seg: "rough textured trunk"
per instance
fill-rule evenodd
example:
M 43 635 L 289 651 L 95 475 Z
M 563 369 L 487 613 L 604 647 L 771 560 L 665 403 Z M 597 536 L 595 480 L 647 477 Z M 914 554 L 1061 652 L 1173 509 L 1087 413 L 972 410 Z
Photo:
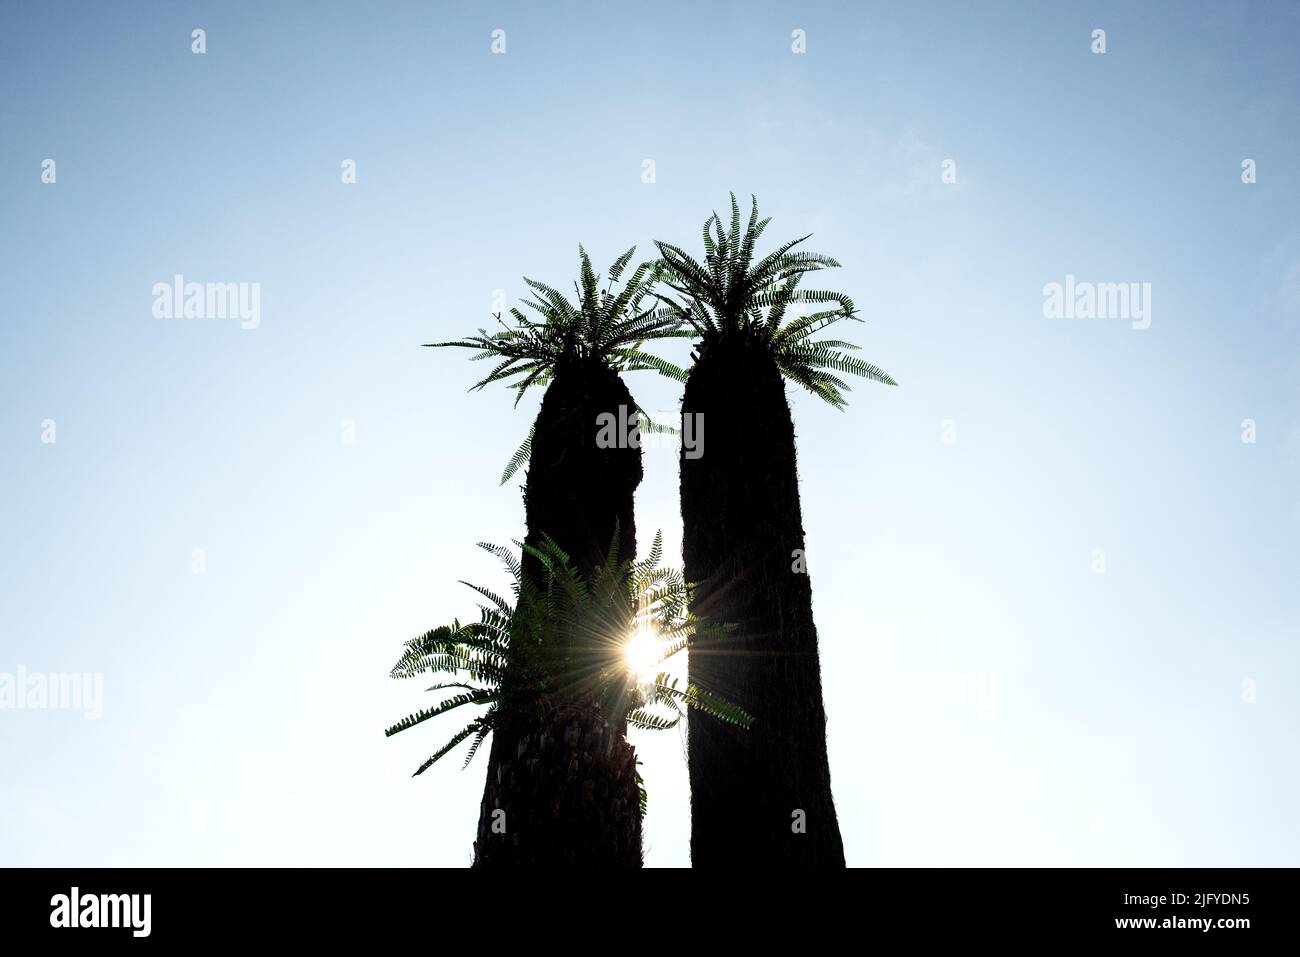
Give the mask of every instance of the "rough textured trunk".
M 595 705 L 560 702 L 547 703 L 540 719 L 529 720 L 505 734 L 494 736 L 493 750 L 499 752 L 494 774 L 487 779 L 475 848 L 475 866 L 490 868 L 636 868 L 642 865 L 641 826 L 634 751 L 621 728 L 606 723 Z
M 634 493 L 642 478 L 640 448 L 600 448 L 597 443 L 599 417 L 604 414 L 635 416 L 635 403 L 624 382 L 602 361 L 587 360 L 560 366 L 543 399 L 535 425 L 524 496 L 528 544 L 540 543 L 542 532 L 551 536 L 572 558 L 576 568 L 588 575 L 604 562 L 617 525 L 621 561 L 634 559 L 636 548 Z M 541 566 L 528 555 L 524 560 L 524 574 L 536 580 Z
M 581 757 L 553 745 L 560 730 L 520 720 L 493 733 L 476 847 L 475 866 L 640 866 L 640 820 L 636 802 L 635 765 L 621 725 L 611 730 L 623 744 L 602 758 Z M 617 528 L 620 562 L 634 559 L 636 552 L 634 493 L 642 478 L 641 449 L 628 447 L 601 448 L 597 442 L 600 415 L 635 416 L 635 404 L 624 382 L 602 361 L 584 360 L 560 365 L 544 396 L 535 426 L 524 494 L 528 544 L 540 543 L 544 532 L 571 556 L 575 567 L 588 578 L 603 564 Z M 566 730 L 576 720 L 585 740 L 608 720 L 595 705 L 584 701 L 563 711 Z M 629 818 L 618 808 L 592 810 L 593 794 L 622 802 L 630 786 L 633 812 Z M 498 808 L 507 812 L 509 842 L 494 842 L 493 815 Z M 522 574 L 533 582 L 541 582 L 541 563 L 525 554 Z
M 681 459 L 681 494 L 684 534 L 684 568 L 687 580 L 700 583 L 691 609 L 700 615 L 739 626 L 727 639 L 689 655 L 689 680 L 714 690 L 748 710 L 756 719 L 748 731 L 690 713 L 688 761 L 692 798 L 691 862 L 698 867 L 790 866 L 801 867 L 843 867 L 843 847 L 831 793 L 819 661 L 808 574 L 794 570 L 804 548 L 793 426 L 782 377 L 770 356 L 740 336 L 705 344 L 684 390 L 683 415 L 702 414 L 705 428 L 702 456 Z

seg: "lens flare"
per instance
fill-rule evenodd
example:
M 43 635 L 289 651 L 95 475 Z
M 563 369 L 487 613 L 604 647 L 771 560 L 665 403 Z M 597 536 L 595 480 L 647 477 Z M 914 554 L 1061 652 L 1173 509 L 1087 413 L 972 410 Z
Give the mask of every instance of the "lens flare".
M 651 630 L 642 628 L 634 632 L 624 646 L 624 659 L 629 672 L 640 681 L 652 676 L 661 659 L 660 642 Z

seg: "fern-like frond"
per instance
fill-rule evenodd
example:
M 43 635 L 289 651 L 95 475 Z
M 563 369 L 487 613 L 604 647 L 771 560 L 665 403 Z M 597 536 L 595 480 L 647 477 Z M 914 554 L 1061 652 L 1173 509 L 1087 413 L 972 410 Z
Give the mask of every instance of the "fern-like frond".
M 446 712 L 468 704 L 478 704 L 490 699 L 493 695 L 479 691 L 454 696 L 433 707 L 415 712 L 385 730 L 385 736 L 391 736 Z
M 516 551 L 501 545 L 484 542 L 479 542 L 478 547 L 497 557 L 505 566 L 510 573 L 514 581 L 514 591 L 518 594 L 518 584 L 522 577 L 522 566 L 516 555 Z
M 878 367 L 845 353 L 858 350 L 856 345 L 842 340 L 813 341 L 813 336 L 833 323 L 847 319 L 860 321 L 854 301 L 845 294 L 834 290 L 798 288 L 806 274 L 841 265 L 831 256 L 799 248 L 810 236 L 789 239 L 755 261 L 755 244 L 770 220 L 759 218 L 757 200 L 752 197 L 748 223 L 742 232 L 739 202 L 731 193 L 731 216 L 726 230 L 716 211 L 705 220 L 702 231 L 704 261 L 700 263 L 678 245 L 656 240 L 662 262 L 662 284 L 671 294 L 658 297 L 675 308 L 682 326 L 689 326 L 702 341 L 702 350 L 716 339 L 731 336 L 746 336 L 770 349 L 783 375 L 837 408 L 844 408 L 849 386 L 835 372 L 857 376 L 892 386 L 896 382 Z M 810 315 L 786 318 L 808 303 L 833 306 Z
M 532 444 L 535 433 L 535 424 L 530 427 L 524 440 L 504 469 L 500 479 L 500 485 L 504 485 L 528 460 L 531 454 Z
M 650 434 L 661 434 L 680 435 L 680 429 L 670 425 L 657 422 L 639 404 L 635 407 L 639 417 L 638 428 L 640 432 Z
M 670 718 L 655 714 L 645 709 L 635 709 L 627 714 L 627 722 L 630 727 L 641 730 L 668 730 L 677 726 L 680 721 L 680 715 L 675 715 Z
M 462 741 L 478 730 L 478 726 L 477 723 L 468 726 L 455 736 L 446 744 L 422 763 L 412 776 L 419 776 L 435 763 L 452 750 Z
M 518 547 L 542 563 L 541 579 L 525 578 L 515 551 L 502 546 L 479 544 L 502 560 L 512 575 L 513 604 L 491 588 L 464 583 L 481 597 L 479 621 L 439 627 L 407 641 L 393 676 L 406 677 L 432 672 L 449 676 L 428 689 L 445 697 L 433 706 L 413 712 L 385 730 L 388 737 L 467 705 L 487 706 L 486 711 L 418 769 L 420 774 L 472 733 L 475 737 L 466 757 L 466 765 L 505 714 L 515 721 L 542 717 L 542 701 L 553 694 L 595 708 L 608 720 L 650 731 L 675 727 L 688 707 L 743 727 L 749 718 L 741 707 L 693 684 L 680 691 L 676 680 L 662 674 L 648 683 L 633 671 L 627 660 L 629 642 L 649 636 L 654 645 L 650 658 L 657 664 L 725 629 L 689 614 L 690 589 L 679 570 L 662 567 L 663 537 L 657 532 L 646 556 L 638 561 L 619 562 L 619 536 L 616 528 L 602 566 L 589 578 L 579 573 L 566 552 L 549 536 Z
M 618 350 L 615 354 L 627 371 L 650 370 L 656 371 L 668 378 L 675 380 L 684 384 L 687 377 L 685 370 L 655 355 L 639 351 L 640 350 Z
M 530 293 L 522 302 L 523 309 L 511 308 L 509 325 L 498 313 L 495 317 L 502 328 L 490 333 L 481 328 L 477 335 L 424 345 L 439 348 L 448 347 L 474 349 L 473 359 L 497 358 L 497 364 L 470 389 L 479 390 L 498 381 L 516 391 L 516 405 L 530 388 L 545 386 L 564 362 L 585 357 L 608 361 L 617 371 L 622 351 L 639 354 L 634 368 L 670 373 L 670 369 L 642 359 L 641 345 L 650 340 L 678 335 L 683 319 L 675 308 L 641 308 L 647 297 L 658 303 L 654 290 L 663 267 L 657 262 L 647 261 L 638 265 L 616 293 L 611 287 L 623 277 L 635 251 L 634 246 L 616 259 L 609 271 L 609 288 L 603 290 L 586 250 L 579 245 L 579 278 L 575 285 L 576 298 L 572 298 L 551 285 L 529 277 L 523 279 Z M 502 480 L 503 484 L 524 461 L 516 455 Z

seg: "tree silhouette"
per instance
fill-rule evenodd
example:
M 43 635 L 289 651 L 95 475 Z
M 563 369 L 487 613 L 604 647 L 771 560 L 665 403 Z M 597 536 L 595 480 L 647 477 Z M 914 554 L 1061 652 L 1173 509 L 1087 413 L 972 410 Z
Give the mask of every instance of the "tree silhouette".
M 691 609 L 704 619 L 735 622 L 737 629 L 709 650 L 689 655 L 689 680 L 718 690 L 754 713 L 754 729 L 742 736 L 723 726 L 689 719 L 689 768 L 692 798 L 691 854 L 693 866 L 844 866 L 843 848 L 830 786 L 819 659 L 810 580 L 802 564 L 805 544 L 798 485 L 794 429 L 784 387 L 787 378 L 841 410 L 849 387 L 842 373 L 895 385 L 882 370 L 850 354 L 858 348 L 853 343 L 816 337 L 831 324 L 857 318 L 853 301 L 839 292 L 800 289 L 805 274 L 839 265 L 833 258 L 797 249 L 808 237 L 787 241 L 756 262 L 753 248 L 770 220 L 759 220 L 756 198 L 745 230 L 734 194 L 729 230 L 715 213 L 704 222 L 702 263 L 674 244 L 659 242 L 666 284 L 674 291 L 681 316 L 698 338 L 683 397 L 682 415 L 703 417 L 706 440 L 701 455 L 680 457 L 684 571 L 688 579 L 700 583 Z M 803 305 L 830 306 L 805 316 L 791 313 Z
M 683 370 L 643 350 L 647 341 L 684 335 L 675 309 L 663 306 L 654 294 L 658 266 L 647 261 L 638 265 L 619 291 L 614 290 L 636 251 L 633 246 L 613 263 L 604 289 L 585 250 L 579 246 L 580 272 L 573 300 L 545 283 L 525 278 L 531 292 L 521 308 L 510 309 L 513 324 L 454 341 L 426 345 L 474 349 L 473 360 L 494 360 L 494 368 L 472 387 L 476 391 L 498 381 L 516 390 L 516 404 L 531 387 L 545 387 L 541 408 L 525 442 L 505 471 L 503 482 L 527 459 L 528 465 L 524 490 L 526 527 L 521 575 L 540 587 L 546 574 L 538 552 L 548 538 L 566 555 L 582 578 L 591 579 L 603 565 L 608 545 L 614 540 L 617 562 L 632 562 L 636 552 L 634 493 L 642 478 L 640 443 L 620 441 L 611 446 L 601 441 L 601 423 L 608 415 L 622 421 L 639 411 L 620 373 L 647 369 L 684 380 Z M 537 730 L 520 723 L 497 731 L 490 751 L 480 833 L 495 808 L 488 800 L 503 773 L 503 761 L 523 748 L 522 737 Z M 620 738 L 626 730 L 616 718 L 614 730 Z

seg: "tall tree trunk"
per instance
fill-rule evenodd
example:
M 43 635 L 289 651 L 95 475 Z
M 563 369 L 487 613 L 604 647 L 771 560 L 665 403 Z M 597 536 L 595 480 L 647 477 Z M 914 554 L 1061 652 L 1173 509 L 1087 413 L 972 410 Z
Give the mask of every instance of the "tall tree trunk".
M 483 798 L 475 850 L 475 866 L 491 868 L 636 868 L 642 865 L 641 826 L 635 754 L 622 729 L 608 724 L 592 702 L 575 703 L 562 700 L 545 704 L 541 719 L 532 719 L 495 736 L 492 749 L 498 752 L 496 776 L 489 777 Z
M 702 415 L 704 426 L 702 456 L 681 458 L 681 495 L 684 535 L 684 569 L 687 580 L 699 583 L 692 609 L 696 614 L 739 626 L 723 640 L 689 653 L 689 679 L 734 701 L 755 717 L 747 731 L 690 712 L 688 762 L 692 799 L 691 863 L 698 867 L 747 866 L 844 867 L 843 847 L 831 793 L 820 671 L 809 576 L 799 568 L 804 546 L 793 426 L 782 377 L 769 353 L 742 335 L 705 342 L 684 390 L 683 416 Z
M 551 746 L 563 729 L 524 721 L 508 723 L 493 734 L 476 846 L 475 866 L 541 865 L 640 866 L 640 813 L 627 817 L 619 810 L 592 811 L 590 794 L 625 796 L 630 786 L 636 812 L 635 764 L 622 721 L 615 726 L 589 698 L 562 706 L 564 729 L 576 721 L 587 741 L 598 727 L 608 727 L 623 745 L 600 758 L 579 758 L 563 748 Z M 633 560 L 636 553 L 634 495 L 643 475 L 640 448 L 599 446 L 600 416 L 613 414 L 616 422 L 635 414 L 635 403 L 623 380 L 601 360 L 582 360 L 560 365 L 544 396 L 535 426 L 524 497 L 527 528 L 525 543 L 537 545 L 545 533 L 570 555 L 577 570 L 590 579 L 604 563 L 617 528 L 619 562 Z M 524 578 L 541 583 L 541 563 L 526 553 L 523 559 Z M 507 840 L 492 830 L 495 811 L 506 810 Z M 583 774 L 581 786 L 564 778 L 570 771 Z M 575 671 L 585 663 L 574 660 Z

